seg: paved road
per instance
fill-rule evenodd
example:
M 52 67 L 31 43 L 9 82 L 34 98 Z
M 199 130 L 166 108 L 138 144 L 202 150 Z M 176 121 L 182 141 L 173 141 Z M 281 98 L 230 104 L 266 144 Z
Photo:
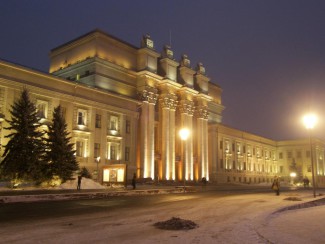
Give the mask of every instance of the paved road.
M 112 197 L 105 199 L 83 200 L 25 203 L 4 204 L 0 206 L 0 229 L 1 243 L 132 243 L 271 243 L 258 232 L 258 228 L 268 215 L 278 209 L 295 203 L 282 200 L 286 195 L 295 194 L 299 196 L 300 192 L 285 192 L 278 198 L 266 188 L 257 189 L 240 189 L 208 190 L 195 193 L 160 195 L 151 195 L 120 197 Z M 178 217 L 196 222 L 200 228 L 188 231 L 166 231 L 157 229 L 153 227 L 154 222 L 167 220 L 172 217 Z
M 125 208 L 144 208 L 156 205 L 160 203 L 173 202 L 186 199 L 189 197 L 198 199 L 202 198 L 217 197 L 223 197 L 228 195 L 247 194 L 254 192 L 269 192 L 269 190 L 265 188 L 255 188 L 230 187 L 221 189 L 217 188 L 198 188 L 196 192 L 188 193 L 171 194 L 157 195 L 147 195 L 143 194 L 127 196 L 110 196 L 104 199 L 86 199 L 63 201 L 51 201 L 51 197 L 48 198 L 49 201 L 15 203 L 2 205 L 0 209 L 0 223 L 9 223 L 12 221 L 29 221 L 31 217 L 34 219 L 46 219 L 65 216 L 74 216 L 104 212 L 108 210 L 113 211 L 121 211 Z M 23 194 L 30 195 L 39 194 L 39 191 L 26 191 L 24 192 L 15 192 L 14 195 Z M 89 190 L 91 191 L 82 191 L 81 194 L 92 194 L 97 191 Z M 60 191 L 60 194 L 65 194 L 69 193 L 73 194 L 77 191 Z M 50 194 L 52 191 L 43 191 L 42 194 Z M 99 191 L 99 193 L 105 193 L 105 191 Z M 56 196 L 59 192 L 55 192 Z M 99 209 L 98 205 L 102 206 Z

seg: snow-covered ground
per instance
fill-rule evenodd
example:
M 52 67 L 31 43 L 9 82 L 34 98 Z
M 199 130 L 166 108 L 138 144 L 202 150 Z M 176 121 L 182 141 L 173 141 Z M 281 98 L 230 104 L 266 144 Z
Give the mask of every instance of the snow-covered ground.
M 284 211 L 279 210 L 298 204 L 314 201 L 311 190 L 301 191 L 276 196 L 272 193 L 256 194 L 250 194 L 234 196 L 199 198 L 191 194 L 175 194 L 174 201 L 162 203 L 150 207 L 125 209 L 76 216 L 72 216 L 25 223 L 24 222 L 0 226 L 0 242 L 5 243 L 142 243 L 267 243 L 318 243 L 325 243 L 325 234 L 323 230 L 325 225 L 325 205 Z M 168 220 L 173 217 L 194 221 L 199 227 L 191 230 L 176 230 L 172 231 L 158 229 L 153 226 L 156 222 Z M 99 201 L 83 202 L 79 204 L 91 204 L 100 208 L 111 202 Z M 284 200 L 289 197 L 298 198 L 302 200 L 297 202 Z M 316 199 L 324 198 L 319 195 Z M 71 186 L 77 186 L 71 182 Z
M 81 183 L 81 189 L 105 189 L 106 187 L 97 182 L 94 181 L 94 180 L 86 178 L 82 178 Z M 70 180 L 64 183 L 57 187 L 60 189 L 76 189 L 77 187 L 77 181 L 76 179 L 74 180 Z

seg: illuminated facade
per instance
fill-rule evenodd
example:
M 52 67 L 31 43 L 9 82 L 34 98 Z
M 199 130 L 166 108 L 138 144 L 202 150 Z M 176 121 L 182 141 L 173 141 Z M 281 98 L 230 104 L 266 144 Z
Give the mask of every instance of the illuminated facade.
M 288 176 L 290 158 L 279 158 L 279 152 L 299 150 L 304 151 L 308 144 L 298 141 L 293 141 L 291 150 L 285 142 L 278 142 L 230 128 L 221 124 L 223 108 L 221 97 L 222 89 L 207 77 L 204 66 L 199 62 L 193 70 L 188 55 L 183 55 L 179 61 L 175 61 L 172 49 L 166 45 L 160 54 L 156 51 L 153 40 L 147 35 L 142 37 L 140 49 L 99 30 L 95 30 L 52 50 L 50 54 L 50 75 L 0 60 L 0 113 L 8 119 L 10 106 L 19 95 L 23 86 L 28 88 L 44 123 L 51 120 L 53 108 L 60 104 L 65 112 L 65 116 L 76 150 L 76 156 L 81 166 L 89 169 L 103 183 L 116 179 L 131 178 L 134 172 L 140 178 L 182 181 L 184 177 L 188 181 L 198 181 L 203 177 L 214 182 L 267 182 L 275 175 Z M 324 176 L 324 145 L 319 141 L 315 149 L 318 159 L 318 174 Z M 190 132 L 189 138 L 182 142 L 178 133 L 182 128 L 187 128 Z M 307 163 L 297 160 L 303 175 L 308 175 Z M 1 131 L 1 143 L 5 145 L 4 136 L 5 131 Z
M 275 176 L 280 176 L 284 181 L 289 182 L 293 180 L 297 182 L 302 182 L 302 179 L 306 177 L 311 181 L 312 177 L 311 164 L 311 156 L 314 158 L 316 182 L 320 186 L 324 186 L 325 182 L 324 171 L 325 167 L 324 160 L 324 151 L 325 145 L 323 141 L 316 139 L 312 139 L 312 156 L 311 154 L 311 148 L 309 139 L 284 141 L 275 141 L 249 133 L 234 129 L 221 124 L 209 125 L 209 146 L 210 170 L 211 180 L 215 182 L 264 183 L 262 182 L 270 183 Z M 290 173 L 296 173 L 296 179 L 290 179 Z

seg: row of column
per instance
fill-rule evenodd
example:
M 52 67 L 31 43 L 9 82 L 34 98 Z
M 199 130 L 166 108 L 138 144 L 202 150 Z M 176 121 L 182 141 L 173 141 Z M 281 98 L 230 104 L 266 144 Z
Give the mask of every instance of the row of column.
M 198 99 L 195 106 L 193 99 L 186 99 L 190 96 L 184 96 L 180 95 L 180 101 L 178 101 L 178 96 L 167 91 L 160 94 L 159 99 L 159 118 L 158 125 L 160 137 L 159 139 L 160 162 L 155 166 L 155 135 L 154 131 L 155 123 L 155 105 L 158 98 L 157 89 L 148 86 L 142 93 L 141 123 L 140 142 L 140 169 L 143 169 L 143 177 L 150 177 L 155 180 L 159 174 L 159 178 L 165 180 L 177 180 L 176 171 L 176 162 L 175 157 L 176 153 L 176 144 L 179 129 L 185 127 L 190 131 L 190 136 L 184 143 L 184 151 L 181 162 L 186 162 L 186 165 L 182 164 L 180 171 L 185 173 L 185 180 L 199 180 L 203 177 L 209 178 L 208 155 L 208 115 L 207 106 L 203 99 Z M 179 113 L 176 118 L 176 109 Z M 184 175 L 179 180 L 184 180 Z M 194 153 L 196 157 L 196 162 L 194 160 Z M 197 162 L 197 167 L 193 166 Z

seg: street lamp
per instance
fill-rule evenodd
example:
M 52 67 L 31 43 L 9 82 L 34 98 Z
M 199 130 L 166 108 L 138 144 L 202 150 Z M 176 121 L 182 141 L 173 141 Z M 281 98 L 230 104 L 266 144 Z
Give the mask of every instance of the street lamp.
M 316 197 L 315 182 L 314 162 L 313 158 L 312 145 L 312 140 L 311 136 L 312 130 L 315 126 L 317 123 L 318 118 L 317 117 L 315 114 L 308 114 L 303 117 L 303 121 L 306 128 L 309 132 L 310 150 L 311 161 L 312 173 L 313 191 L 314 198 Z
M 97 182 L 99 182 L 99 166 L 98 168 L 99 165 L 100 157 L 99 155 L 96 159 L 97 165 Z
M 186 178 L 185 180 L 186 176 L 185 178 L 186 171 L 185 167 L 186 163 L 186 156 L 185 152 L 186 150 L 184 148 L 185 143 L 188 138 L 190 133 L 188 129 L 186 128 L 182 128 L 179 132 L 180 137 L 182 141 L 182 155 L 183 159 L 182 157 L 183 165 L 183 173 L 184 189 L 184 193 L 185 191 L 185 186 Z

